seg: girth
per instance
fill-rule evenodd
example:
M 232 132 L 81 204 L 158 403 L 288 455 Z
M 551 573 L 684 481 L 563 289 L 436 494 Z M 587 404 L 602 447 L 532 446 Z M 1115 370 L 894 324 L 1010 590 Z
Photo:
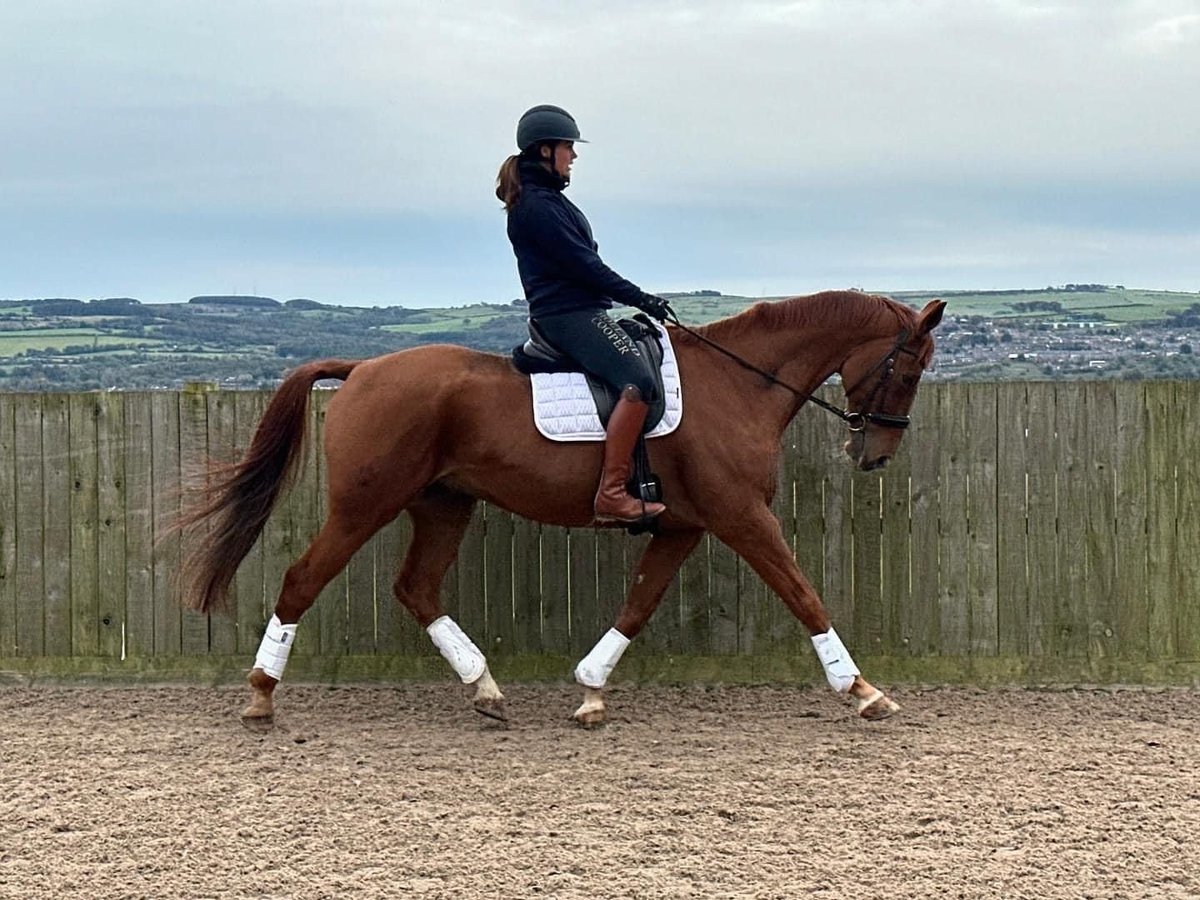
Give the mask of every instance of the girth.
M 533 320 L 528 320 L 529 340 L 513 348 L 512 359 L 514 366 L 524 374 L 564 372 L 583 372 L 594 400 L 600 422 L 606 426 L 619 396 L 620 391 L 581 369 L 579 365 L 552 345 L 539 330 Z M 662 419 L 666 408 L 662 376 L 663 351 L 658 329 L 648 317 L 640 313 L 631 319 L 623 318 L 616 322 L 633 341 L 651 368 L 655 383 L 655 395 L 648 399 L 649 409 L 642 433 L 651 431 Z

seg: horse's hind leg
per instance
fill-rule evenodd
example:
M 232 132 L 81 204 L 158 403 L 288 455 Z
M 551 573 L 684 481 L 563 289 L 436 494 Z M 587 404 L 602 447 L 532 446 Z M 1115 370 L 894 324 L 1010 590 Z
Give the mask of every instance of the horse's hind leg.
M 475 687 L 473 708 L 484 715 L 502 721 L 506 719 L 503 696 L 490 673 L 484 655 L 453 619 L 442 612 L 439 595 L 440 587 L 447 571 L 456 557 L 475 504 L 475 498 L 436 486 L 426 490 L 408 509 L 413 523 L 413 535 L 403 564 L 394 584 L 394 589 L 398 602 L 408 609 L 464 683 Z
M 353 555 L 390 517 L 378 512 L 373 518 L 342 515 L 332 512 L 306 551 L 286 572 L 271 621 L 268 625 L 248 680 L 252 693 L 251 701 L 241 714 L 243 723 L 251 729 L 261 730 L 273 724 L 273 692 L 283 673 L 300 618 L 311 607 L 319 593 L 348 562 Z
M 590 728 L 604 723 L 607 717 L 604 690 L 608 678 L 630 641 L 639 634 L 660 602 L 663 594 L 681 565 L 703 536 L 702 529 L 674 532 L 662 532 L 654 536 L 647 546 L 633 576 L 627 596 L 618 614 L 615 624 L 577 666 L 575 672 L 576 681 L 584 688 L 584 701 L 572 716 L 580 725 Z

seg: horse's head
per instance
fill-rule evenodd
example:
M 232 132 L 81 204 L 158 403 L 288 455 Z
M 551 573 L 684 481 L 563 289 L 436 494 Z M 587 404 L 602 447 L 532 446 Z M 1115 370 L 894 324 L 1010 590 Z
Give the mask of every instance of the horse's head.
M 914 316 L 913 322 L 895 335 L 866 341 L 852 351 L 841 367 L 842 382 L 846 385 L 847 411 L 850 415 L 851 436 L 844 446 L 846 451 L 861 470 L 868 471 L 885 466 L 895 453 L 902 439 L 921 376 L 931 360 L 934 346 L 931 331 L 941 322 L 945 301 L 935 300 Z

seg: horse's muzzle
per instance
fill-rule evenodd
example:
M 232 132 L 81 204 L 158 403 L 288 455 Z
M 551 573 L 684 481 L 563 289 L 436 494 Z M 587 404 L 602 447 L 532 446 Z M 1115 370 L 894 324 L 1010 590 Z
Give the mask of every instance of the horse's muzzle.
M 868 460 L 864 459 L 859 462 L 859 468 L 863 471 L 872 471 L 884 468 L 890 460 L 890 456 L 879 456 L 872 460 Z
M 852 432 L 850 438 L 844 443 L 844 449 L 859 471 L 872 471 L 885 467 L 892 457 L 890 452 L 880 453 L 880 446 L 871 447 L 864 432 Z

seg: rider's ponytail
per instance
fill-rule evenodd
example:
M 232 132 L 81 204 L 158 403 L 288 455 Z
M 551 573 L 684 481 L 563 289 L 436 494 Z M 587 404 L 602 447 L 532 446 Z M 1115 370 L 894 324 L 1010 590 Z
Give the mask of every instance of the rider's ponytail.
M 521 185 L 518 166 L 521 154 L 515 154 L 508 157 L 501 165 L 496 182 L 496 195 L 503 204 L 506 211 L 510 210 L 519 200 L 521 193 Z

